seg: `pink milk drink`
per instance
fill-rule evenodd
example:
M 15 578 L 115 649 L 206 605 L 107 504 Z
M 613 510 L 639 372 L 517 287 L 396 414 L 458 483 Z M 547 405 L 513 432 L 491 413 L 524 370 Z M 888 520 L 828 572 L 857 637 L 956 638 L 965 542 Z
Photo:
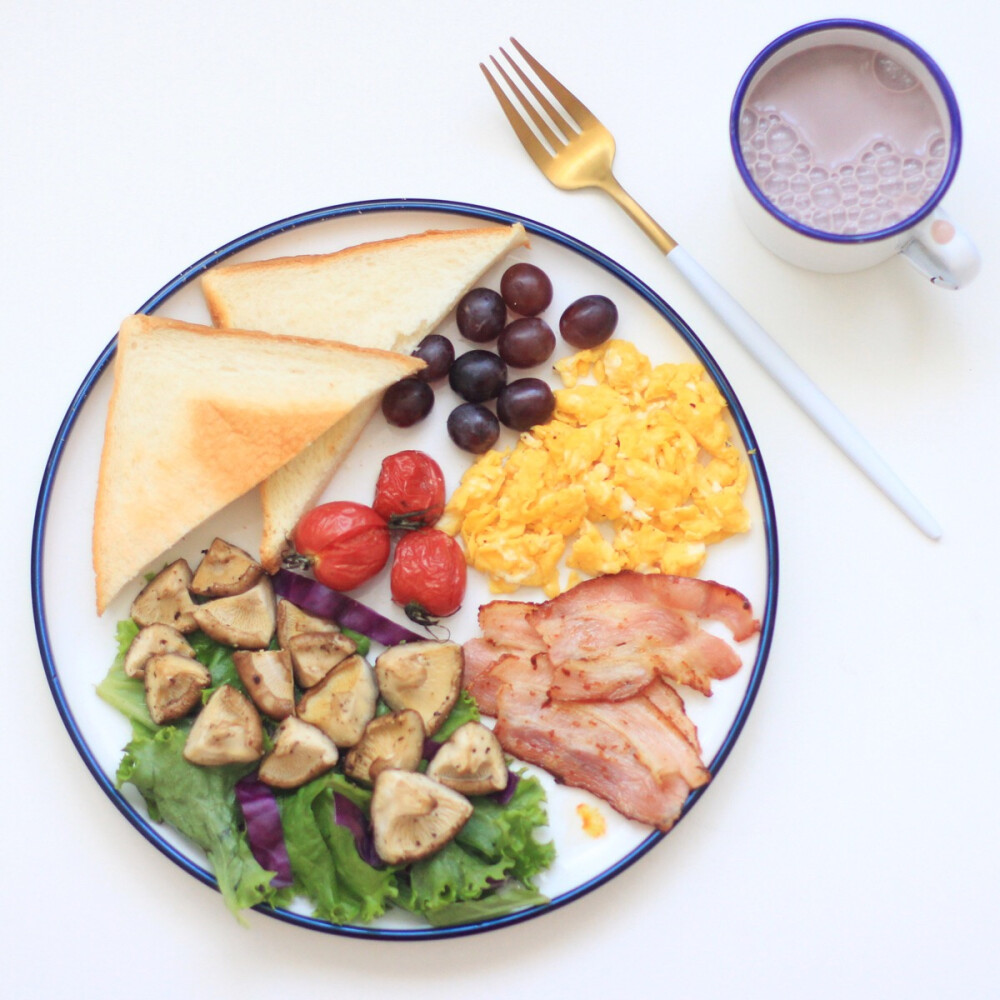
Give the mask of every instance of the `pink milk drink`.
M 975 248 L 938 206 L 956 171 L 961 145 L 961 123 L 953 92 L 940 70 L 920 48 L 897 33 L 866 21 L 836 20 L 805 25 L 782 36 L 760 54 L 743 77 L 732 108 L 731 140 L 742 185 L 748 225 L 768 248 L 793 263 L 822 271 L 847 271 L 867 267 L 901 251 L 936 284 L 954 288 L 970 279 L 979 265 Z

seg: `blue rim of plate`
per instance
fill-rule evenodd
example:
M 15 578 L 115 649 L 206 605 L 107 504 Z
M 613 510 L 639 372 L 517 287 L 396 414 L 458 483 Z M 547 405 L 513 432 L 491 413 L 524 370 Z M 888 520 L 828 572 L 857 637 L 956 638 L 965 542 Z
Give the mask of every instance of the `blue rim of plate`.
M 260 227 L 228 243 L 197 261 L 162 287 L 136 311 L 151 312 L 209 268 L 240 251 L 279 234 L 302 226 L 346 216 L 393 211 L 418 211 L 460 215 L 505 225 L 520 222 L 529 233 L 548 239 L 592 261 L 614 275 L 661 313 L 695 352 L 723 393 L 745 448 L 760 497 L 766 540 L 767 568 L 767 596 L 761 615 L 760 643 L 744 698 L 722 745 L 708 767 L 714 778 L 730 753 L 744 725 L 761 683 L 773 635 L 778 593 L 778 543 L 773 503 L 766 471 L 748 420 L 730 385 L 708 350 L 677 313 L 640 279 L 596 249 L 560 231 L 518 215 L 478 205 L 443 200 L 398 198 L 347 203 L 309 211 Z M 38 497 L 32 535 L 31 588 L 35 628 L 46 677 L 59 712 L 71 738 L 92 775 L 117 808 L 146 839 L 181 868 L 210 887 L 218 889 L 214 876 L 164 839 L 115 786 L 98 763 L 77 724 L 64 694 L 49 639 L 43 596 L 43 561 L 46 522 L 52 488 L 62 455 L 83 404 L 114 356 L 116 337 L 111 340 L 85 377 L 62 421 L 46 465 Z M 348 937 L 382 940 L 420 940 L 471 935 L 515 924 L 554 911 L 604 884 L 646 854 L 667 835 L 652 831 L 649 836 L 613 865 L 586 882 L 550 900 L 547 904 L 492 919 L 454 926 L 398 929 L 336 924 L 283 909 L 258 905 L 257 912 L 306 928 Z M 690 793 L 678 824 L 712 783 Z

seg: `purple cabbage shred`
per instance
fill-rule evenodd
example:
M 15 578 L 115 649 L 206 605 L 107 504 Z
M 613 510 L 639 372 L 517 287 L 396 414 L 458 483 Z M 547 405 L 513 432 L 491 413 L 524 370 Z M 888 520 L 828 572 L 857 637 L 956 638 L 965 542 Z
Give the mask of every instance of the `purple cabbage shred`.
M 422 641 L 423 637 L 387 618 L 375 610 L 344 594 L 329 588 L 318 581 L 286 569 L 280 569 L 273 577 L 274 592 L 307 613 L 334 620 L 340 627 L 360 633 L 386 646 L 392 646 L 404 642 Z
M 235 794 L 243 814 L 249 846 L 254 857 L 265 870 L 276 872 L 270 883 L 273 888 L 284 888 L 292 886 L 293 880 L 290 860 L 286 849 L 278 804 L 270 788 L 251 774 L 239 780 L 235 787 Z
M 358 853 L 361 859 L 374 868 L 383 868 L 384 863 L 375 850 L 373 839 L 368 821 L 360 807 L 344 795 L 335 792 L 333 797 L 334 801 L 334 817 L 336 824 L 352 832 Z

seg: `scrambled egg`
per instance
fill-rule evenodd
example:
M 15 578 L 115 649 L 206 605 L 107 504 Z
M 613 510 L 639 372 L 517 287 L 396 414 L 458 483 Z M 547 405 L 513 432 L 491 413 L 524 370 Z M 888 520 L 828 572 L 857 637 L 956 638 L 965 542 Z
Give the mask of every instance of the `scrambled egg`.
M 584 803 L 579 803 L 576 807 L 576 811 L 581 821 L 583 832 L 595 839 L 604 835 L 607 831 L 606 821 L 602 813 L 594 807 Z
M 469 564 L 488 576 L 492 593 L 510 593 L 522 586 L 539 586 L 551 598 L 582 578 L 627 570 L 695 575 L 704 562 L 707 545 L 749 528 L 749 516 L 742 501 L 748 469 L 730 438 L 725 400 L 700 364 L 664 364 L 655 366 L 630 342 L 615 340 L 566 358 L 555 365 L 565 387 L 556 391 L 556 408 L 552 420 L 523 433 L 512 450 L 486 452 L 469 469 L 449 501 L 440 528 L 462 538 Z

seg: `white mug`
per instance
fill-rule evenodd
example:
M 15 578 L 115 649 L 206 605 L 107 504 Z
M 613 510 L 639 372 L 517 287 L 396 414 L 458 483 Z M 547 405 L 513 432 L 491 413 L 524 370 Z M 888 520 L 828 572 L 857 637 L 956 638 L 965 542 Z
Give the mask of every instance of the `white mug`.
M 760 52 L 743 75 L 732 103 L 729 134 L 738 174 L 737 192 L 742 216 L 760 243 L 788 262 L 816 271 L 839 273 L 867 268 L 901 253 L 938 287 L 957 289 L 967 284 L 979 270 L 980 257 L 970 238 L 941 210 L 940 203 L 953 179 L 961 151 L 961 122 L 955 95 L 939 67 L 916 44 L 891 29 L 865 21 L 840 19 L 812 22 L 785 33 Z

